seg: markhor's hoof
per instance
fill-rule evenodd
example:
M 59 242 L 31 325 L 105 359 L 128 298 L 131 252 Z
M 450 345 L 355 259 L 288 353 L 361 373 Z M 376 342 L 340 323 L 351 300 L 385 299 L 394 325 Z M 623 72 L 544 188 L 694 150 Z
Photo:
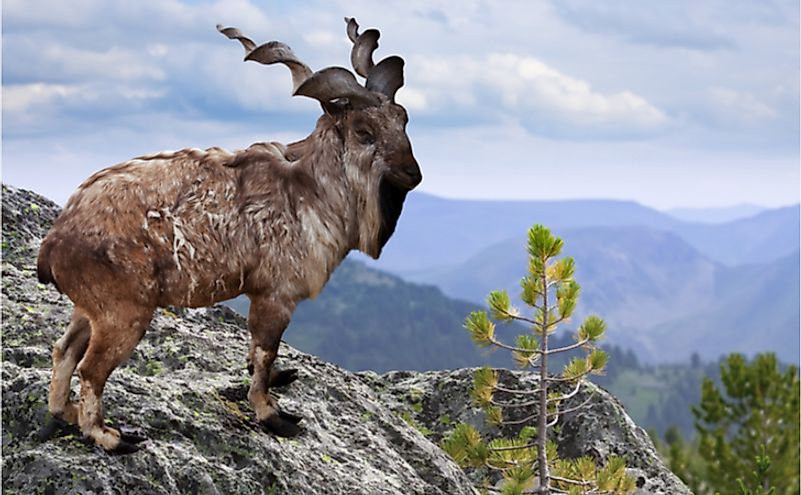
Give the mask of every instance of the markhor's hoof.
M 279 409 L 278 413 L 281 418 L 295 424 L 298 424 L 303 418 L 304 417 L 296 415 L 280 410 Z
M 276 371 L 271 374 L 269 387 L 282 387 L 288 385 L 298 379 L 298 369 L 285 369 L 287 370 Z
M 287 419 L 283 418 L 281 413 L 276 413 L 261 422 L 264 428 L 271 433 L 281 437 L 294 437 L 301 433 L 301 428 L 294 422 Z
M 134 453 L 141 449 L 136 445 L 123 440 L 121 434 L 121 438 L 119 444 L 113 449 L 108 450 L 109 455 L 125 455 Z
M 134 445 L 146 441 L 147 439 L 146 437 L 138 435 L 132 433 L 128 433 L 120 432 L 120 438 L 121 442 L 125 442 Z
M 53 438 L 72 434 L 80 438 L 81 434 L 80 429 L 76 426 L 53 416 L 48 413 L 46 416 L 43 424 L 37 433 L 38 439 L 43 442 Z

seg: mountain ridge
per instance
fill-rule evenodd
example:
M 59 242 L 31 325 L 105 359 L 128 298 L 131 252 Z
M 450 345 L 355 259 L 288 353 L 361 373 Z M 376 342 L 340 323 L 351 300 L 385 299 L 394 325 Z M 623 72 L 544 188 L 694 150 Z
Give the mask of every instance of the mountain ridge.
M 532 224 L 541 223 L 555 230 L 597 226 L 642 226 L 674 233 L 707 256 L 726 264 L 738 264 L 746 261 L 763 250 L 763 255 L 774 259 L 793 252 L 799 245 L 800 204 L 764 211 L 754 216 L 720 224 L 682 222 L 664 213 L 632 201 L 614 200 L 505 201 L 489 200 L 453 200 L 413 191 L 406 204 L 395 234 L 378 261 L 357 254 L 353 255 L 371 266 L 404 276 L 427 270 L 437 270 L 458 265 L 490 245 L 523 235 Z M 421 261 L 420 252 L 426 253 L 425 259 Z M 767 247 L 760 239 L 766 239 Z
M 720 207 L 671 208 L 663 211 L 672 217 L 682 221 L 698 223 L 709 223 L 713 224 L 724 223 L 753 216 L 771 208 L 747 203 Z

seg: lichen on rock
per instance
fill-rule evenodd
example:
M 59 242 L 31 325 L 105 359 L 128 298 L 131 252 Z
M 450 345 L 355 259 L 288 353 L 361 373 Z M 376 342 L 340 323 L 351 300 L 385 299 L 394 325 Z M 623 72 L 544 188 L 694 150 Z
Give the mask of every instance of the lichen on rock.
M 633 422 L 617 399 L 601 388 L 586 381 L 577 395 L 566 404 L 566 408 L 589 401 L 588 405 L 576 412 L 565 414 L 553 432 L 553 439 L 557 444 L 561 458 L 575 458 L 587 455 L 602 463 L 611 455 L 617 455 L 626 459 L 629 474 L 637 481 L 636 495 L 651 494 L 691 495 L 691 491 L 664 465 L 647 433 Z M 379 375 L 369 372 L 359 374 L 380 392 L 380 399 L 399 414 L 409 414 L 415 423 L 423 427 L 432 441 L 439 442 L 459 423 L 467 423 L 477 429 L 485 438 L 500 437 L 510 438 L 518 434 L 521 426 L 506 426 L 499 432 L 487 426 L 483 410 L 470 402 L 474 369 L 467 369 L 421 372 L 400 371 Z M 536 389 L 538 377 L 534 373 L 514 372 L 502 372 L 500 384 L 511 389 Z M 531 413 L 523 410 L 521 417 Z

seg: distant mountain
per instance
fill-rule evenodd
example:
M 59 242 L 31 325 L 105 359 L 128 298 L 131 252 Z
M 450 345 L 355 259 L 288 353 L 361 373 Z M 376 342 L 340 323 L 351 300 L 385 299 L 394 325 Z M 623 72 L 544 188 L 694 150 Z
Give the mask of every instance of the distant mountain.
M 799 238 L 801 234 L 801 211 L 798 204 L 787 207 L 765 211 L 755 216 L 717 225 L 689 224 L 679 224 L 672 230 L 701 252 L 715 260 L 729 265 L 748 264 L 777 259 L 799 250 Z
M 374 370 L 380 372 L 392 370 L 432 370 L 485 365 L 512 367 L 510 356 L 500 353 L 488 353 L 477 348 L 462 327 L 462 322 L 471 311 L 479 309 L 479 305 L 447 298 L 437 287 L 408 283 L 398 277 L 374 270 L 352 260 L 346 260 L 335 272 L 317 299 L 304 301 L 298 307 L 284 336 L 287 343 L 306 352 L 312 353 L 351 370 Z M 248 300 L 243 297 L 226 303 L 243 314 L 247 314 Z M 500 328 L 501 335 L 512 335 L 520 332 L 519 326 Z
M 638 226 L 674 233 L 700 252 L 715 261 L 732 265 L 777 259 L 799 249 L 799 228 L 801 213 L 798 205 L 763 212 L 753 217 L 716 225 L 680 221 L 666 214 L 633 202 L 606 200 L 540 201 L 486 201 L 445 199 L 421 193 L 412 193 L 406 204 L 395 235 L 377 262 L 357 254 L 355 258 L 365 260 L 368 265 L 405 276 L 414 276 L 432 270 L 441 270 L 455 267 L 492 245 L 522 236 L 533 223 L 540 223 L 559 231 L 587 227 Z
M 659 352 L 661 357 L 674 361 L 682 359 L 684 355 L 679 349 L 693 349 L 704 359 L 716 359 L 722 352 L 739 352 L 750 355 L 757 351 L 771 350 L 783 361 L 797 364 L 799 360 L 799 332 L 801 328 L 799 275 L 801 271 L 800 254 L 796 252 L 773 262 L 749 265 L 734 268 L 722 267 L 716 273 L 714 297 L 698 310 L 657 325 L 651 331 L 656 347 L 652 352 Z
M 610 323 L 609 338 L 611 342 L 645 353 L 643 357 L 656 362 L 686 360 L 693 351 L 708 359 L 717 359 L 721 354 L 737 350 L 752 354 L 757 351 L 775 350 L 784 361 L 798 362 L 799 298 L 798 253 L 760 265 L 729 267 L 708 259 L 676 235 L 641 227 L 595 227 L 554 232 L 565 239 L 565 254 L 575 257 L 577 264 L 576 278 L 583 287 L 577 317 L 596 312 Z M 490 290 L 507 288 L 513 296 L 519 293 L 518 283 L 526 268 L 525 238 L 520 237 L 493 245 L 458 266 L 416 274 L 409 278 L 418 282 L 435 284 L 450 296 L 480 303 Z
M 406 203 L 395 234 L 386 247 L 379 262 L 368 261 L 368 265 L 401 274 L 455 265 L 463 262 L 489 246 L 524 234 L 533 223 L 541 223 L 556 229 L 597 226 L 645 225 L 664 230 L 672 229 L 678 222 L 667 215 L 633 202 L 608 200 L 544 201 L 490 201 L 447 199 L 420 193 L 411 193 Z
M 753 216 L 766 210 L 767 208 L 751 204 L 741 204 L 736 206 L 722 207 L 698 208 L 676 208 L 667 210 L 664 212 L 676 219 L 687 222 L 719 224 L 717 223 L 725 223 Z

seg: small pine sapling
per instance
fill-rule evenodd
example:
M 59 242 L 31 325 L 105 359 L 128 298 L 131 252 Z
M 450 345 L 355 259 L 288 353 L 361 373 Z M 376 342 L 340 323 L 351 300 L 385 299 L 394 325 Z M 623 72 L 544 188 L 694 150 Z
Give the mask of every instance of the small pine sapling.
M 459 424 L 443 442 L 443 447 L 461 466 L 499 475 L 501 481 L 492 485 L 489 475 L 480 486 L 484 491 L 506 495 L 562 493 L 571 494 L 629 494 L 636 488 L 634 480 L 626 474 L 624 459 L 611 456 L 601 468 L 591 458 L 559 459 L 555 443 L 548 441 L 548 430 L 557 425 L 561 415 L 587 406 L 590 399 L 569 408 L 561 405 L 579 394 L 582 382 L 588 375 L 601 373 L 607 362 L 607 354 L 595 345 L 604 335 L 606 325 L 600 317 L 590 316 L 578 328 L 575 334 L 575 343 L 557 348 L 549 347 L 549 336 L 555 332 L 560 324 L 568 322 L 576 308 L 580 287 L 574 279 L 575 263 L 571 257 L 559 258 L 564 242 L 542 225 L 535 225 L 528 232 L 528 275 L 521 280 L 521 300 L 533 310 L 533 315 L 527 316 L 514 307 L 506 290 L 490 292 L 487 300 L 490 314 L 485 311 L 471 312 L 464 325 L 477 346 L 500 348 L 511 352 L 518 367 L 537 371 L 539 378 L 536 390 L 499 386 L 499 371 L 486 367 L 475 371 L 472 395 L 474 403 L 484 409 L 487 422 L 492 426 L 521 425 L 519 432 L 514 438 L 499 438 L 486 442 L 475 428 L 466 424 Z M 530 327 L 532 333 L 519 335 L 513 345 L 501 341 L 496 334 L 494 321 L 505 322 L 515 321 Z M 580 349 L 585 351 L 583 356 L 572 358 L 559 375 L 549 374 L 549 356 Z M 513 410 L 531 412 L 520 419 L 509 419 L 506 414 Z M 495 392 L 500 392 L 513 400 L 503 401 L 496 399 Z

